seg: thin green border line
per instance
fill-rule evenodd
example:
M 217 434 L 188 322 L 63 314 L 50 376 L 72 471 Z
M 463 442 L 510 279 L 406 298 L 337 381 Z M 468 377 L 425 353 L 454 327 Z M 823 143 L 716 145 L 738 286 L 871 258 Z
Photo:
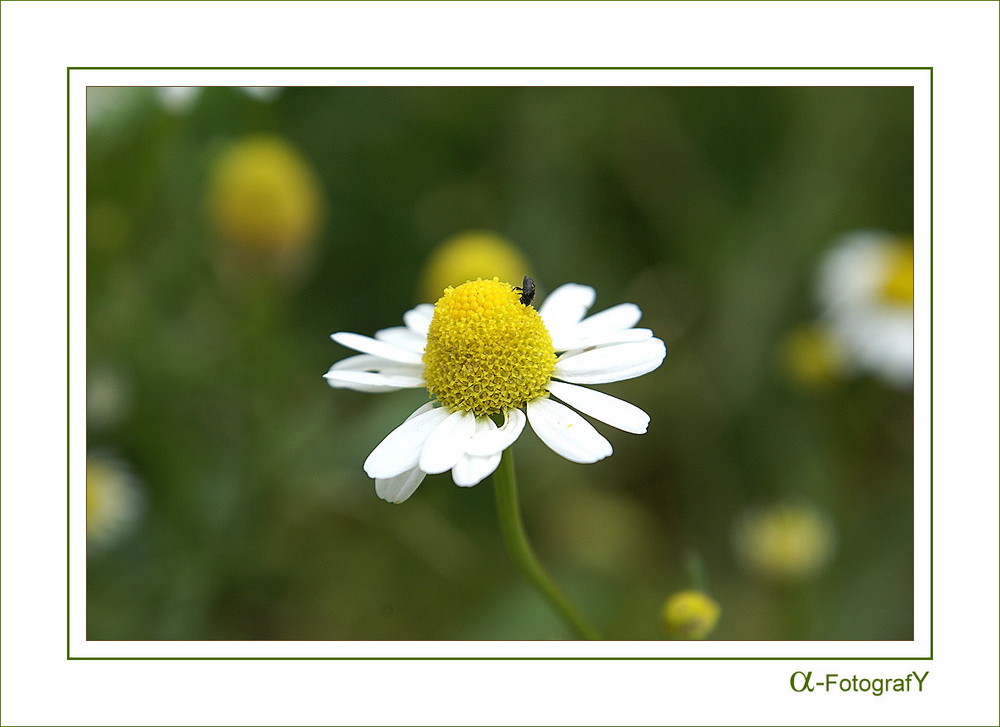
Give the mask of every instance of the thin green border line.
M 68 661 L 298 661 L 377 661 L 390 660 L 413 661 L 691 661 L 878 661 L 924 661 L 933 660 L 932 656 L 856 657 L 740 656 L 726 657 L 676 656 L 661 657 L 657 656 L 580 656 L 421 656 L 376 657 L 368 656 L 161 656 L 67 656 Z M 380 643 L 374 640 L 366 643 Z M 678 643 L 666 640 L 665 643 Z
M 115 70 L 119 71 L 150 70 L 309 70 L 323 71 L 334 70 L 496 70 L 578 70 L 582 71 L 603 70 L 766 70 L 796 71 L 803 70 L 826 70 L 833 71 L 856 70 L 933 70 L 928 66 L 816 66 L 794 67 L 770 66 L 583 66 L 574 67 L 554 66 L 359 66 L 285 66 L 281 67 L 269 66 L 235 66 L 231 67 L 177 66 L 122 67 L 112 66 L 69 66 L 67 71 L 90 70 Z
M 70 242 L 71 220 L 70 212 L 71 202 L 71 182 L 70 165 L 71 135 L 70 93 L 71 87 L 71 69 L 67 67 L 66 110 L 66 173 L 66 233 L 67 237 L 66 256 L 66 319 L 67 323 L 66 340 L 66 396 L 66 459 L 67 475 L 66 498 L 66 530 L 67 534 L 66 553 L 67 562 L 66 585 L 66 597 L 67 609 L 66 614 L 67 658 L 71 660 L 70 651 L 71 589 L 71 570 L 70 566 L 71 548 L 71 513 L 70 488 L 71 467 L 70 434 L 71 420 L 70 416 L 71 334 L 70 316 L 71 306 L 71 275 Z
M 929 369 L 929 420 L 929 468 L 930 472 L 929 491 L 929 543 L 928 556 L 930 565 L 928 598 L 929 602 L 930 658 L 933 659 L 934 647 L 934 556 L 934 442 L 934 392 L 933 388 L 934 374 L 933 342 L 934 338 L 934 276 L 933 269 L 934 247 L 934 187 L 933 183 L 934 161 L 934 91 L 933 66 L 929 70 L 929 135 L 930 139 L 929 176 L 929 207 L 928 211 L 929 235 L 929 355 L 930 362 Z
M 933 183 L 934 79 L 932 66 L 830 66 L 826 67 L 732 66 L 655 66 L 593 66 L 571 67 L 549 66 L 480 66 L 466 67 L 438 66 L 363 66 L 300 67 L 247 66 L 225 67 L 178 66 L 129 67 L 100 66 L 68 66 L 67 71 L 66 108 L 67 180 L 66 186 L 67 282 L 67 354 L 67 429 L 67 494 L 66 659 L 70 661 L 106 660 L 111 661 L 365 661 L 399 660 L 406 661 L 764 661 L 928 661 L 934 658 L 934 625 L 933 494 L 934 490 L 933 449 L 934 434 L 933 359 L 933 256 L 934 248 Z M 70 267 L 70 166 L 71 133 L 70 94 L 72 72 L 90 70 L 318 70 L 449 70 L 747 70 L 811 71 L 816 70 L 904 70 L 927 71 L 929 75 L 929 207 L 928 211 L 930 262 L 930 347 L 929 556 L 929 654 L 924 656 L 853 657 L 745 656 L 659 656 L 653 657 L 585 656 L 579 657 L 545 656 L 490 657 L 478 656 L 413 656 L 391 657 L 358 656 L 77 656 L 71 654 L 70 613 L 71 597 L 70 540 L 71 531 L 70 508 L 70 368 L 71 336 L 69 323 L 71 306 Z

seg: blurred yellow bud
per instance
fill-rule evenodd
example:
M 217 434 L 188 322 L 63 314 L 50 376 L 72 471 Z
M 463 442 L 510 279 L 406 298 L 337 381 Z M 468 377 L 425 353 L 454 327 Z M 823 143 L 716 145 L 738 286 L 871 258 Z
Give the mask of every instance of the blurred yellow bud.
M 773 581 L 799 581 L 814 576 L 826 566 L 834 552 L 836 539 L 833 525 L 827 517 L 809 505 L 798 503 L 788 503 L 748 511 L 738 520 L 734 529 L 734 542 L 738 556 L 749 570 L 756 575 Z
M 469 231 L 454 236 L 448 239 L 432 254 L 423 271 L 420 294 L 423 301 L 433 303 L 440 298 L 444 289 L 450 285 L 457 286 L 470 280 L 498 278 L 519 285 L 524 275 L 531 273 L 523 256 L 512 244 L 503 237 L 487 231 Z
M 259 135 L 246 138 L 234 144 L 222 154 L 214 169 L 208 191 L 208 209 L 212 226 L 229 251 L 242 259 L 266 264 L 295 265 L 315 240 L 322 218 L 322 201 L 318 180 L 310 166 L 297 150 L 284 140 L 274 136 Z
M 127 532 L 134 524 L 141 508 L 141 498 L 135 480 L 128 468 L 118 459 L 106 454 L 92 454 L 87 456 L 86 471 L 86 530 L 88 542 L 94 545 L 106 546 Z
M 806 388 L 823 388 L 843 378 L 847 364 L 845 352 L 837 342 L 823 326 L 815 324 L 803 324 L 789 331 L 783 339 L 780 352 L 782 368 L 793 382 Z
M 712 599 L 700 591 L 686 590 L 674 594 L 668 598 L 663 607 L 661 614 L 664 627 L 668 634 L 676 638 L 697 640 L 705 638 L 716 626 L 720 613 L 719 605 Z

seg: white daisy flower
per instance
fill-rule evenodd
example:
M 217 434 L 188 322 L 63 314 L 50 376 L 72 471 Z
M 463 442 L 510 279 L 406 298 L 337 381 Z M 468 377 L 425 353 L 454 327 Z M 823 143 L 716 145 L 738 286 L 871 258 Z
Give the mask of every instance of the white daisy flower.
M 902 388 L 912 386 L 913 372 L 913 239 L 875 231 L 857 231 L 843 236 L 836 247 L 827 253 L 820 265 L 818 295 L 823 319 L 835 341 L 844 351 L 852 368 L 877 374 L 891 385 Z
M 364 463 L 365 472 L 374 479 L 378 496 L 390 502 L 404 502 L 427 475 L 450 471 L 457 486 L 477 485 L 498 467 L 502 452 L 518 438 L 527 422 L 544 443 L 571 462 L 594 463 L 612 454 L 612 445 L 572 407 L 613 427 L 635 434 L 646 433 L 649 415 L 630 403 L 583 386 L 631 379 L 656 369 L 666 356 L 666 346 L 647 329 L 634 327 L 642 315 L 638 306 L 626 302 L 585 318 L 596 296 L 593 287 L 567 283 L 554 291 L 536 311 L 530 304 L 533 285 L 526 277 L 523 291 L 495 278 L 448 287 L 435 305 L 421 304 L 403 315 L 405 326 L 377 330 L 373 338 L 346 332 L 331 334 L 334 341 L 361 353 L 335 363 L 325 375 L 330 386 L 374 393 L 407 388 L 426 388 L 434 400 L 420 407 L 375 448 Z

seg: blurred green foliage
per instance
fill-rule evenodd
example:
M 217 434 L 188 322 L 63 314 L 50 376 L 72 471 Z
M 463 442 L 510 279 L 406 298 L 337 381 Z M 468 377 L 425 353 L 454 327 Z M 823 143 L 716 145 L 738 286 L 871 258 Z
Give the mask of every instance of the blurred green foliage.
M 206 88 L 184 114 L 166 110 L 152 89 L 92 89 L 88 134 L 87 373 L 116 404 L 90 391 L 88 448 L 115 452 L 134 473 L 145 504 L 134 528 L 88 554 L 88 639 L 549 639 L 568 633 L 507 560 L 497 531 L 490 480 L 468 490 L 454 487 L 447 474 L 429 477 L 408 502 L 394 507 L 378 499 L 361 465 L 370 450 L 426 397 L 422 390 L 376 395 L 329 389 L 321 376 L 331 363 L 350 354 L 327 338 L 338 329 L 366 334 L 395 324 L 418 299 L 422 266 L 442 240 L 465 229 L 492 229 L 516 243 L 536 271 L 539 299 L 564 281 L 594 285 L 599 309 L 632 300 L 671 352 L 661 368 L 645 377 L 599 388 L 642 406 L 653 418 L 648 434 L 636 437 L 599 425 L 616 454 L 594 466 L 564 462 L 527 431 L 514 446 L 527 526 L 544 563 L 610 639 L 661 639 L 659 612 L 670 593 L 692 586 L 684 563 L 696 552 L 721 617 L 712 639 L 912 639 L 913 602 L 913 395 L 861 376 L 817 392 L 796 386 L 775 362 L 784 333 L 814 316 L 813 287 L 817 258 L 843 230 L 872 227 L 909 233 L 913 216 L 912 91 L 897 87 L 677 88 L 304 88 L 264 101 L 228 88 Z M 206 215 L 206 195 L 218 158 L 234 141 L 260 132 L 278 136 L 296 148 L 317 178 L 324 206 L 321 229 L 307 262 L 294 276 L 226 260 Z M 733 546 L 733 524 L 746 507 L 802 497 L 827 514 L 836 531 L 836 550 L 826 570 L 798 583 L 763 582 L 742 567 Z

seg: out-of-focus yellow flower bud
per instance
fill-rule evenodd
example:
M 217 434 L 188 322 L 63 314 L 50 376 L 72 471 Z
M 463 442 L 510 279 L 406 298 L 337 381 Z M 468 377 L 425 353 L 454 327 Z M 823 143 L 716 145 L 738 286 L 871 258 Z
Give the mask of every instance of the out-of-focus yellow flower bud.
M 134 478 L 130 471 L 118 458 L 105 454 L 92 454 L 87 456 L 86 475 L 86 530 L 88 543 L 98 546 L 108 546 L 133 527 L 139 515 L 142 500 Z
M 800 581 L 816 575 L 825 567 L 834 552 L 836 539 L 833 525 L 827 517 L 809 505 L 798 503 L 789 503 L 748 511 L 738 520 L 734 532 L 734 542 L 737 553 L 744 564 L 753 574 L 774 581 Z
M 226 247 L 227 253 L 246 262 L 267 265 L 275 264 L 282 268 L 297 266 L 317 236 L 322 216 L 322 201 L 318 180 L 307 162 L 295 148 L 282 139 L 274 136 L 261 135 L 246 138 L 232 145 L 219 159 L 211 179 L 208 194 L 209 217 L 214 230 Z
M 477 278 L 490 279 L 495 277 L 519 286 L 523 276 L 532 274 L 523 256 L 511 243 L 499 235 L 486 231 L 468 231 L 449 238 L 433 253 L 423 271 L 420 294 L 423 301 L 434 303 L 440 298 L 444 289 L 450 285 L 455 286 Z
M 782 368 L 794 383 L 805 388 L 814 389 L 824 388 L 842 379 L 845 373 L 847 364 L 845 353 L 835 340 L 824 327 L 816 324 L 803 324 L 789 331 L 782 342 L 780 353 Z
M 697 640 L 705 638 L 716 626 L 720 613 L 719 605 L 712 599 L 700 591 L 686 590 L 671 595 L 664 604 L 661 614 L 664 627 L 668 634 L 676 638 Z

